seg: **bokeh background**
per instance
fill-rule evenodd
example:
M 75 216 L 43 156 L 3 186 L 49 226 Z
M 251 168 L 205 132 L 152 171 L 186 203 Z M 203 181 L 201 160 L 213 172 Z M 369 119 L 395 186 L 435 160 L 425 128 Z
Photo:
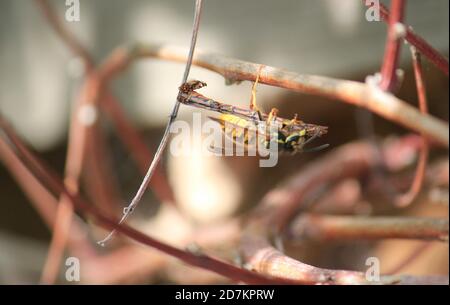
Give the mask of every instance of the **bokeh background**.
M 306 74 L 314 74 L 361 81 L 379 70 L 384 51 L 386 28 L 383 22 L 367 22 L 364 17 L 365 9 L 359 0 L 284 0 L 280 1 L 266 0 L 207 0 L 204 5 L 197 48 Z M 2 0 L 0 4 L 0 111 L 35 150 L 57 170 L 63 172 L 71 105 L 82 79 L 83 65 L 54 33 L 32 0 Z M 157 201 L 148 191 L 132 223 L 143 230 L 176 244 L 177 231 L 222 220 L 249 209 L 272 187 L 299 170 L 319 154 L 281 158 L 277 167 L 269 169 L 259 168 L 254 158 L 228 158 L 189 156 L 176 158 L 167 153 L 163 161 L 180 208 L 186 219 L 181 219 L 171 210 Z M 118 46 L 135 42 L 160 43 L 188 47 L 193 15 L 193 0 L 80 0 L 81 7 L 80 22 L 64 23 L 84 43 L 99 63 Z M 51 235 L 49 230 L 5 168 L 0 165 L 0 283 L 34 283 L 38 281 Z M 118 78 L 111 87 L 135 125 L 145 137 L 149 147 L 156 147 L 174 100 L 185 64 L 147 59 L 135 64 Z M 303 121 L 329 126 L 330 132 L 324 140 L 333 147 L 366 136 L 358 124 L 358 116 L 365 115 L 353 107 L 333 100 L 294 93 L 261 84 L 258 88 L 258 101 L 266 110 L 276 106 L 284 117 L 297 113 Z M 382 268 L 388 269 L 402 259 L 419 242 L 407 241 L 387 241 L 380 243 L 342 243 L 335 245 L 314 245 L 298 254 L 308 262 L 325 267 L 357 269 L 365 267 L 363 257 L 374 253 L 382 258 Z M 449 49 L 449 2 L 445 0 L 422 1 L 410 0 L 407 6 L 406 23 L 445 55 Z M 131 198 L 141 179 L 141 175 L 113 133 L 109 133 L 108 144 L 112 157 L 112 165 L 123 205 Z M 220 75 L 193 66 L 190 77 L 208 82 L 203 94 L 244 107 L 250 100 L 251 82 L 228 86 Z M 431 114 L 448 122 L 448 79 L 425 59 L 424 64 Z M 421 259 L 404 271 L 413 274 L 448 274 L 448 244 L 437 243 Z M 400 66 L 405 72 L 405 79 L 398 96 L 415 105 L 417 100 L 409 50 L 404 46 Z M 405 134 L 407 130 L 374 116 L 374 131 L 380 138 L 394 134 Z M 446 205 L 435 205 L 431 208 L 413 207 L 405 213 L 413 215 L 447 216 L 448 200 Z M 180 277 L 140 277 L 130 282 L 183 282 Z M 194 110 L 183 106 L 179 117 L 189 121 Z M 66 8 L 63 1 L 52 0 L 62 19 Z M 432 157 L 437 159 L 446 155 L 446 151 L 437 150 Z M 155 231 L 155 223 L 148 221 L 158 216 L 160 224 Z

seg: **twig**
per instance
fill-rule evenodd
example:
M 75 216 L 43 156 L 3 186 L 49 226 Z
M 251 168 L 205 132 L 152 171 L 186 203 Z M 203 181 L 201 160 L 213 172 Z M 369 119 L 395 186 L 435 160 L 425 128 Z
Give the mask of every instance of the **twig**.
M 329 240 L 351 239 L 349 240 L 359 239 L 363 240 L 368 239 L 399 238 L 448 241 L 448 235 L 449 225 L 448 220 L 442 219 L 402 217 L 385 217 L 343 216 L 339 216 L 312 214 L 303 214 L 293 221 L 290 227 L 289 236 L 295 239 L 309 238 L 322 241 Z
M 139 203 L 145 191 L 162 156 L 164 150 L 168 142 L 170 133 L 170 128 L 177 116 L 180 104 L 177 98 L 167 124 L 164 133 L 157 150 L 149 167 L 134 197 L 128 206 L 124 209 L 122 217 L 119 223 L 122 224 L 133 212 L 136 207 Z M 185 69 L 181 84 L 186 82 L 189 74 L 196 44 L 200 21 L 202 6 L 202 0 L 196 0 L 195 5 L 194 23 L 192 33 L 191 42 Z M 102 240 L 97 243 L 103 246 L 114 236 L 115 231 L 113 230 Z
M 40 283 L 43 284 L 52 284 L 56 281 L 63 254 L 69 237 L 73 216 L 73 207 L 64 196 L 63 199 L 59 202 L 54 226 L 53 229 L 53 233 L 45 263 L 41 274 Z
M 267 239 L 254 236 L 245 235 L 242 241 L 242 250 L 247 264 L 254 270 L 263 274 L 295 280 L 299 280 L 319 284 L 346 285 L 351 284 L 407 284 L 411 283 L 422 284 L 448 284 L 448 277 L 442 276 L 435 276 L 429 277 L 401 275 L 395 276 L 384 275 L 380 277 L 379 281 L 372 282 L 367 280 L 364 272 L 341 270 L 335 270 L 320 268 L 300 262 L 287 256 L 274 248 L 268 243 Z
M 89 76 L 76 100 L 75 105 L 76 108 L 72 116 L 69 132 L 68 148 L 66 158 L 64 183 L 71 193 L 79 193 L 79 181 L 83 167 L 83 163 L 86 156 L 85 152 L 88 138 L 93 135 L 88 135 L 88 126 L 96 123 L 98 115 L 92 104 L 96 99 L 91 96 L 93 92 L 99 91 L 91 89 L 99 84 L 94 77 L 91 83 Z M 52 238 L 50 242 L 49 251 L 42 274 L 41 279 L 45 284 L 52 284 L 56 279 L 66 242 L 68 238 L 73 212 L 73 208 L 69 200 L 66 196 L 62 196 L 59 200 L 57 215 L 60 218 L 55 221 Z M 94 121 L 87 123 L 87 120 L 82 117 L 85 109 L 91 109 L 94 113 Z
M 395 203 L 399 206 L 405 207 L 413 202 L 419 193 L 423 185 L 429 152 L 429 144 L 427 139 L 422 135 L 422 144 L 419 157 L 414 179 L 408 192 L 396 198 Z M 422 113 L 428 113 L 427 99 L 426 94 L 426 90 L 424 82 L 421 63 L 421 59 L 420 55 L 414 47 L 411 47 L 412 58 L 414 71 L 416 82 L 417 91 L 419 103 L 419 108 Z
M 412 46 L 416 47 L 418 51 L 431 61 L 434 65 L 448 76 L 449 70 L 449 66 L 448 59 L 446 58 L 438 51 L 434 48 L 424 39 L 415 33 L 410 26 L 406 26 L 406 33 L 405 40 L 409 42 Z M 389 22 L 390 18 L 390 13 L 388 9 L 384 5 L 380 3 L 380 14 L 382 18 L 385 22 Z
M 282 253 L 271 246 L 267 239 L 259 236 L 244 235 L 241 244 L 241 249 L 246 262 L 251 269 L 264 274 L 296 280 L 311 282 L 317 284 L 368 284 L 363 273 L 359 272 L 340 270 L 334 270 L 318 268 L 301 262 L 286 256 Z M 390 283 L 396 282 L 391 279 Z
M 405 6 L 405 0 L 391 0 L 391 13 L 388 22 L 388 29 L 385 52 L 381 72 L 381 81 L 380 86 L 382 90 L 391 91 L 397 87 L 397 65 L 401 49 L 402 39 L 406 34 L 406 29 L 403 23 L 403 18 Z
M 255 114 L 255 111 L 250 109 L 244 109 L 237 106 L 222 103 L 206 97 L 193 90 L 188 84 L 184 84 L 178 96 L 178 101 L 186 105 L 221 113 L 231 114 L 251 121 L 260 120 Z M 299 120 L 297 124 L 292 124 L 291 130 L 305 130 L 307 136 L 321 136 L 327 133 L 328 127 L 312 124 L 305 123 Z M 280 125 L 288 119 L 278 117 L 274 118 L 280 123 Z M 262 119 L 267 119 L 268 115 L 264 113 L 261 113 Z
M 71 49 L 73 53 L 80 57 L 82 59 L 85 66 L 86 70 L 91 70 L 94 66 L 94 62 L 89 53 L 86 49 L 71 32 L 67 30 L 67 29 L 58 17 L 58 16 L 54 11 L 49 4 L 47 0 L 36 0 L 36 2 L 49 23 L 66 45 Z
M 152 152 L 145 144 L 136 129 L 134 128 L 125 115 L 122 108 L 113 96 L 108 92 L 105 93 L 105 98 L 101 101 L 100 106 L 105 113 L 110 117 L 120 139 L 129 150 L 139 169 L 144 176 L 152 159 Z M 173 193 L 166 176 L 160 164 L 156 168 L 150 183 L 152 190 L 160 201 L 174 204 L 175 201 Z
M 114 171 L 113 161 L 107 147 L 107 140 L 105 132 L 100 125 L 95 128 L 91 129 L 91 133 L 87 140 L 88 141 L 87 150 L 87 159 L 83 167 L 83 173 L 82 178 L 84 181 L 84 187 L 92 199 L 102 212 L 111 215 L 115 215 L 115 213 L 119 212 L 120 203 L 118 201 L 121 197 L 117 176 Z

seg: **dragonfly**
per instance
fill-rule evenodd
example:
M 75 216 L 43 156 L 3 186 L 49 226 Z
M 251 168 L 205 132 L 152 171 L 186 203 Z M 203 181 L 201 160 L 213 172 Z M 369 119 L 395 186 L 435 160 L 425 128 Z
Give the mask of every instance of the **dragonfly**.
M 269 149 L 273 145 L 277 145 L 278 151 L 289 153 L 293 155 L 302 152 L 314 152 L 322 150 L 329 146 L 329 144 L 324 144 L 316 147 L 306 148 L 307 144 L 327 133 L 328 127 L 319 125 L 306 123 L 298 119 L 297 113 L 292 119 L 285 119 L 278 116 L 279 112 L 277 108 L 272 108 L 268 114 L 264 113 L 257 105 L 256 100 L 256 89 L 259 79 L 259 73 L 252 87 L 252 91 L 249 109 L 245 109 L 211 99 L 195 91 L 206 86 L 206 83 L 198 80 L 192 80 L 182 84 L 179 88 L 178 100 L 184 104 L 221 113 L 219 117 L 211 117 L 209 118 L 219 123 L 225 136 L 237 145 L 243 145 L 245 150 L 254 145 L 262 145 L 265 149 Z

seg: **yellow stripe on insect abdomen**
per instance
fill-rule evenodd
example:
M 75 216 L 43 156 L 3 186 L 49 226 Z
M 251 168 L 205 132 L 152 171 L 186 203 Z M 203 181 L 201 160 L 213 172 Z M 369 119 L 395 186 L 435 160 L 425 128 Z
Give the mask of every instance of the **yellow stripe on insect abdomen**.
M 241 118 L 234 115 L 228 114 L 221 114 L 219 118 L 225 122 L 228 122 L 242 128 L 247 128 L 251 126 L 247 120 Z

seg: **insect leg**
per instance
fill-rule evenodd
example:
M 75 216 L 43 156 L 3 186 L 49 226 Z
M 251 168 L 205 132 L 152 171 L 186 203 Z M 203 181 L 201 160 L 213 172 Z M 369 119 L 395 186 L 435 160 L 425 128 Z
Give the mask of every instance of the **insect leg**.
M 269 126 L 277 117 L 279 110 L 276 108 L 272 108 L 272 109 L 269 114 L 266 122 L 267 126 Z
M 251 97 L 250 106 L 250 110 L 252 110 L 256 112 L 258 116 L 258 118 L 261 122 L 263 120 L 261 111 L 259 109 L 256 102 L 256 88 L 259 81 L 261 71 L 263 67 L 262 65 L 261 65 L 258 71 L 258 73 L 255 82 L 253 83 Z

